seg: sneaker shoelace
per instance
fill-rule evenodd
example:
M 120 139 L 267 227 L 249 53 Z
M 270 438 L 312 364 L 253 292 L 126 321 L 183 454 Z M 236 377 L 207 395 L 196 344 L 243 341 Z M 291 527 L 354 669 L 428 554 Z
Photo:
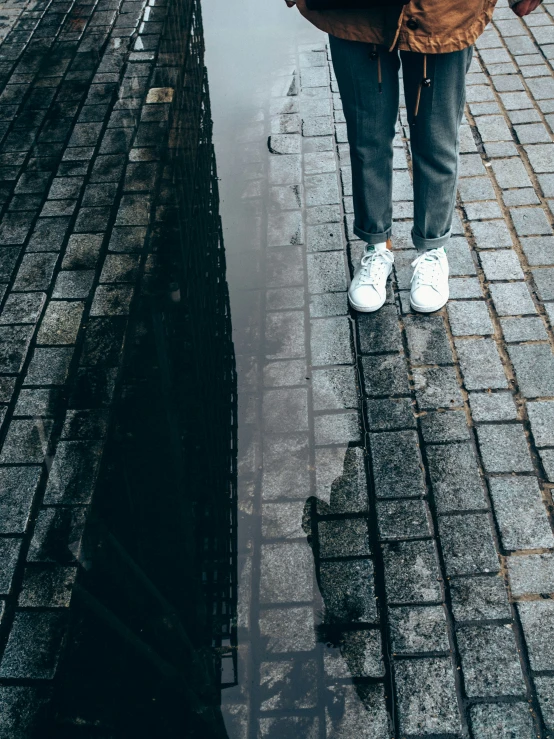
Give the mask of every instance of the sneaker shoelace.
M 358 278 L 359 284 L 380 285 L 387 272 L 387 266 L 394 262 L 393 254 L 387 249 L 386 251 L 370 253 L 364 255 L 361 260 L 361 269 Z
M 414 269 L 412 280 L 415 284 L 414 287 L 419 287 L 425 285 L 438 289 L 443 270 L 440 260 L 440 257 L 436 250 L 432 250 L 426 252 L 415 259 L 411 265 Z

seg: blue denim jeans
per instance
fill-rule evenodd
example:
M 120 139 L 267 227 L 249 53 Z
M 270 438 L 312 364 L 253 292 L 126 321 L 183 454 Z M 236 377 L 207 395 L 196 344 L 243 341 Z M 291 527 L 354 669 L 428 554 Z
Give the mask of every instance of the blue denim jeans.
M 456 196 L 459 155 L 459 131 L 465 100 L 465 77 L 471 62 L 473 46 L 453 53 L 427 55 L 411 52 L 388 51 L 385 47 L 329 36 L 332 59 L 346 119 L 353 177 L 354 233 L 371 245 L 390 239 L 392 223 L 393 142 L 399 107 L 399 69 L 402 62 L 404 90 L 410 133 L 413 173 L 414 201 L 414 220 L 411 238 L 416 248 L 424 251 L 446 245 L 450 235 Z M 421 84 L 424 77 L 424 62 L 427 81 L 428 85 Z

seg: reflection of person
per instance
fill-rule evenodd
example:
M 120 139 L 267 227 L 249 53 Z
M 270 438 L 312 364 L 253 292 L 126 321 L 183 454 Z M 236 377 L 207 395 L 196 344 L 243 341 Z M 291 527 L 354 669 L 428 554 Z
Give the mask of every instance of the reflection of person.
M 331 53 L 347 125 L 353 175 L 354 231 L 368 245 L 349 288 L 350 303 L 357 310 L 367 312 L 377 311 L 385 301 L 387 280 L 395 260 L 391 249 L 393 140 L 399 105 L 399 67 L 402 62 L 404 87 L 410 132 L 414 182 L 414 221 L 412 240 L 420 255 L 413 261 L 414 272 L 411 285 L 411 305 L 416 311 L 431 312 L 440 309 L 448 300 L 448 264 L 445 248 L 449 238 L 455 202 L 458 164 L 459 130 L 465 99 L 465 76 L 471 61 L 473 44 L 491 18 L 496 0 L 406 0 L 359 0 L 366 10 L 309 10 L 305 0 L 285 0 L 290 7 L 296 4 L 303 15 L 330 36 Z M 523 17 L 536 8 L 542 0 L 508 0 L 515 13 Z M 331 5 L 339 8 L 349 0 L 331 0 Z M 307 0 L 310 6 L 317 6 L 317 0 Z

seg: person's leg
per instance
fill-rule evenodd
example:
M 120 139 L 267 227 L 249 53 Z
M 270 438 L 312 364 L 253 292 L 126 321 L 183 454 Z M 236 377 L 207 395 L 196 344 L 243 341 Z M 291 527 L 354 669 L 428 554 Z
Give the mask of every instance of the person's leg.
M 407 113 L 410 130 L 414 185 L 414 224 L 412 236 L 416 249 L 424 251 L 446 246 L 450 233 L 456 196 L 459 154 L 459 131 L 465 100 L 465 77 L 472 58 L 473 46 L 461 51 L 443 54 L 426 55 L 426 79 L 431 84 L 421 86 L 418 105 L 418 91 L 424 77 L 424 55 L 411 52 L 401 52 Z
M 382 243 L 390 239 L 392 223 L 392 205 L 393 141 L 398 114 L 399 94 L 398 70 L 400 62 L 397 52 L 389 52 L 386 48 L 360 42 L 345 40 L 330 36 L 331 53 L 346 120 L 352 167 L 354 211 L 355 216 L 354 231 L 358 237 L 370 244 Z

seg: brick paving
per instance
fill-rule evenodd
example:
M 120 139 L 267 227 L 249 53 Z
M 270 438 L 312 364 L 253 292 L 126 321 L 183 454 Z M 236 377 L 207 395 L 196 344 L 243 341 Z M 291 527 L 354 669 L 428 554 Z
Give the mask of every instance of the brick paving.
M 83 557 L 82 539 L 101 461 L 135 293 L 153 267 L 156 238 L 165 214 L 159 195 L 170 173 L 167 152 L 170 135 L 175 146 L 184 137 L 193 150 L 201 133 L 200 114 L 205 86 L 199 1 L 35 0 L 28 4 L 4 3 L 0 17 L 9 28 L 0 47 L 0 508 L 1 606 L 0 637 L 0 734 L 18 739 L 42 734 L 36 725 L 56 677 L 63 649 L 73 585 Z M 190 119 L 174 122 L 176 107 L 190 103 Z M 181 178 L 190 174 L 183 164 Z
M 348 311 L 345 289 L 364 246 L 353 234 L 352 193 L 345 124 L 325 42 L 305 44 L 284 59 L 271 91 L 258 92 L 263 105 L 245 130 L 236 155 L 245 173 L 244 202 L 252 222 L 244 228 L 242 253 L 230 257 L 229 268 L 240 272 L 247 287 L 236 339 L 242 412 L 239 458 L 242 524 L 239 601 L 239 690 L 226 696 L 227 723 L 231 737 L 360 737 L 513 738 L 554 737 L 554 552 L 552 490 L 554 483 L 554 141 L 554 4 L 551 0 L 522 22 L 500 1 L 491 25 L 479 40 L 468 79 L 468 102 L 461 132 L 461 178 L 451 246 L 451 300 L 443 312 L 430 316 L 412 314 L 409 304 L 412 200 L 408 130 L 404 109 L 395 142 L 394 239 L 396 265 L 386 305 L 377 315 L 355 315 Z
M 236 260 L 258 306 L 249 313 L 237 346 L 243 412 L 240 457 L 242 522 L 239 603 L 239 686 L 225 702 L 230 737 L 421 737 L 526 738 L 554 736 L 554 549 L 551 490 L 554 483 L 554 232 L 554 2 L 548 1 L 522 22 L 501 1 L 492 25 L 481 38 L 468 80 L 468 104 L 462 132 L 459 198 L 450 255 L 452 300 L 441 314 L 417 317 L 409 310 L 411 188 L 407 125 L 403 112 L 395 143 L 395 274 L 386 305 L 377 315 L 355 316 L 347 311 L 346 281 L 364 246 L 352 234 L 352 196 L 345 127 L 324 41 L 300 47 L 285 64 L 236 151 L 250 184 L 243 194 L 250 217 L 244 228 L 244 258 Z M 163 168 L 158 143 L 165 136 L 179 60 L 160 52 L 162 26 L 171 5 L 162 0 L 39 1 L 3 6 L 0 54 L 1 217 L 0 230 L 0 441 L 2 600 L 0 680 L 1 728 L 11 736 L 26 736 L 22 706 L 34 704 L 56 674 L 80 544 L 120 363 L 125 330 L 139 278 L 146 268 L 155 196 Z

